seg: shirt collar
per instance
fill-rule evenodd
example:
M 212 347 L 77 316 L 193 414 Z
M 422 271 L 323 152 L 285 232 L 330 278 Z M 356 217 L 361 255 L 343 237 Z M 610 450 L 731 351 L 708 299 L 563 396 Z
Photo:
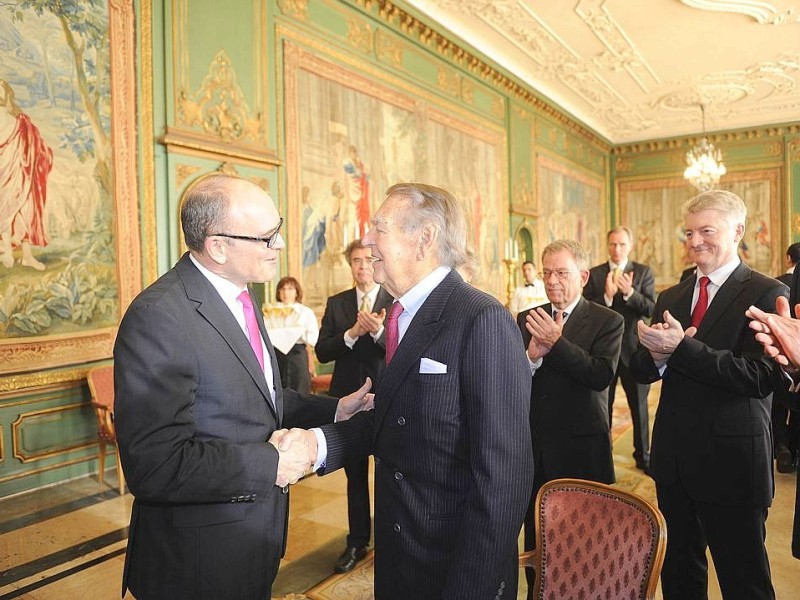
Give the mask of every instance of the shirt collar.
M 731 261 L 721 266 L 714 271 L 707 275 L 709 278 L 711 283 L 718 287 L 722 286 L 729 277 L 736 269 L 742 261 L 737 254 Z M 697 282 L 703 276 L 698 270 L 697 275 Z
M 248 288 L 242 288 L 230 281 L 212 272 L 206 268 L 190 253 L 189 258 L 198 269 L 207 279 L 223 299 L 226 304 L 230 305 L 236 302 L 240 293 Z
M 452 268 L 445 266 L 438 267 L 413 287 L 404 295 L 398 300 L 404 308 L 405 312 L 409 313 L 412 319 L 416 313 L 431 293 L 444 279 L 450 272 Z
M 374 285 L 372 289 L 368 292 L 364 292 L 357 287 L 356 286 L 357 300 L 359 306 L 363 300 L 364 296 L 367 296 L 370 300 L 370 304 L 374 306 L 378 293 L 379 293 L 380 285 Z
M 563 312 L 567 313 L 567 316 L 570 316 L 581 299 L 581 295 L 579 294 L 572 303 L 570 303 L 567 307 L 563 309 Z M 560 309 L 555 308 L 551 303 L 551 309 L 557 311 Z
M 624 272 L 626 265 L 627 267 L 628 259 L 624 259 L 621 263 L 617 265 L 612 261 L 609 260 L 608 265 L 609 263 L 610 270 L 613 271 L 617 268 L 618 268 Z

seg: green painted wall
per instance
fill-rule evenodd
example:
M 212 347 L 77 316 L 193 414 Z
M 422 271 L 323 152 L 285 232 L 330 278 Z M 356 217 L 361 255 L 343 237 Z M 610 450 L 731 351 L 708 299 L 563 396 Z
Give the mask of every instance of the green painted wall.
M 219 168 L 234 170 L 268 188 L 286 215 L 289 239 L 299 239 L 300 215 L 291 151 L 293 109 L 285 105 L 287 53 L 299 49 L 344 71 L 394 90 L 421 106 L 484 124 L 504 139 L 501 194 L 507 211 L 500 217 L 500 239 L 513 235 L 523 256 L 537 260 L 548 235 L 553 199 L 542 195 L 544 176 L 556 172 L 565 181 L 592 188 L 603 202 L 596 214 L 584 215 L 586 222 L 603 229 L 619 222 L 619 188 L 627 182 L 680 181 L 684 154 L 692 140 L 684 138 L 615 146 L 505 71 L 404 3 L 373 0 L 140 0 L 135 3 L 137 42 L 137 107 L 142 243 L 144 278 L 147 284 L 169 268 L 182 253 L 177 217 L 180 194 L 194 178 Z M 86 363 L 69 369 L 38 371 L 33 363 L 29 373 L 0 378 L 0 451 L 0 496 L 97 471 L 96 446 L 92 443 L 94 427 L 85 380 Z M 712 140 L 722 148 L 731 175 L 778 168 L 780 179 L 775 199 L 780 232 L 772 240 L 779 247 L 800 237 L 800 124 L 715 134 Z M 283 275 L 299 265 L 298 249 L 290 247 L 282 258 Z M 462 169 L 480 169 L 482 165 L 462 164 Z

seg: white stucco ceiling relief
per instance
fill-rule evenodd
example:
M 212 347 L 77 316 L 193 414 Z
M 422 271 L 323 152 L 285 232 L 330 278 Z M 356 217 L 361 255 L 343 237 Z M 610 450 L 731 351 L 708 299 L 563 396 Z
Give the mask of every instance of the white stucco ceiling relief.
M 764 2 L 748 0 L 408 0 L 414 6 L 611 141 L 618 144 L 701 133 L 701 104 L 705 106 L 707 132 L 800 121 L 800 0 Z

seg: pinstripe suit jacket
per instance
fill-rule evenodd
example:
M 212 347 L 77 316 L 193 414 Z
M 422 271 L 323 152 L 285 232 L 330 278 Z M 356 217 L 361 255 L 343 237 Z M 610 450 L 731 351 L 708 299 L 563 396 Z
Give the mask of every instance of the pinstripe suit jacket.
M 375 456 L 375 548 L 375 596 L 377 600 L 476 599 L 516 597 L 517 570 L 517 539 L 532 487 L 533 466 L 528 418 L 529 411 L 530 373 L 519 332 L 510 316 L 498 301 L 465 283 L 454 270 L 433 291 L 413 319 L 391 363 L 386 368 L 376 394 L 375 410 L 358 415 L 345 423 L 322 427 L 328 442 L 327 471 L 342 466 L 347 457 L 373 452 Z M 448 366 L 446 373 L 424 374 L 419 372 L 423 356 Z
M 138 599 L 227 598 L 261 600 L 268 598 L 285 542 L 289 495 L 275 485 L 278 457 L 276 449 L 266 441 L 277 427 L 307 427 L 332 421 L 336 405 L 334 399 L 302 395 L 282 388 L 275 356 L 260 314 L 256 313 L 275 378 L 275 407 L 270 400 L 265 379 L 246 336 L 213 286 L 184 254 L 180 262 L 134 300 L 122 320 L 114 349 L 116 425 L 125 478 L 134 497 L 123 582 Z

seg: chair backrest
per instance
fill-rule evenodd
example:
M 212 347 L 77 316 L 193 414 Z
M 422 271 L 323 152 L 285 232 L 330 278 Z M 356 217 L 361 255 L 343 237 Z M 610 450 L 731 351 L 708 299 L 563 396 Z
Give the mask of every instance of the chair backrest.
M 654 596 L 666 546 L 666 524 L 659 510 L 643 498 L 603 484 L 575 479 L 559 479 L 547 483 L 538 492 L 536 502 L 537 526 L 536 532 L 537 548 L 533 558 L 537 576 L 534 598 L 544 600 L 567 600 L 571 598 L 603 598 L 651 600 Z
M 103 406 L 113 413 L 114 407 L 114 390 L 113 365 L 106 365 L 90 369 L 87 374 L 87 379 L 93 402 Z

